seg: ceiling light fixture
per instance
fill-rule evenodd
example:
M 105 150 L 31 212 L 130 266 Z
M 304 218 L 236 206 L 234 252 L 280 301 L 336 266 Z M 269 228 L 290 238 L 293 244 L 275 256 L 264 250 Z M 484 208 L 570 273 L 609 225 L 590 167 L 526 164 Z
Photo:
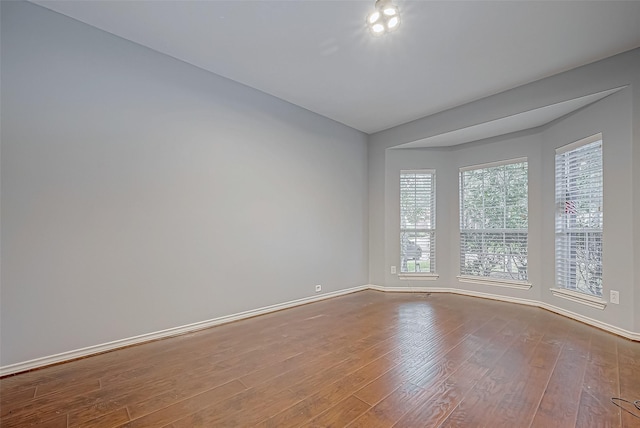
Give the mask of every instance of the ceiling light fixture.
M 399 27 L 400 19 L 398 7 L 392 3 L 392 0 L 376 0 L 375 5 L 375 10 L 367 16 L 367 24 L 371 32 L 375 35 L 381 35 L 395 30 Z

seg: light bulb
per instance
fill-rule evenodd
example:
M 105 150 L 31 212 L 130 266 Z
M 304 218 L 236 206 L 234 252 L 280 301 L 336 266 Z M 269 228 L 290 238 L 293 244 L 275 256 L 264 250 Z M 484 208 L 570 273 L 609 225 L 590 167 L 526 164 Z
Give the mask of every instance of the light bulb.
M 378 23 L 374 25 L 371 28 L 374 33 L 380 33 L 384 31 L 384 27 L 382 24 Z
M 367 16 L 366 21 L 370 31 L 375 35 L 381 35 L 396 30 L 400 23 L 399 11 L 396 5 L 392 4 L 392 0 L 376 0 L 375 5 L 375 10 Z
M 394 7 L 388 7 L 383 10 L 383 13 L 388 16 L 393 16 L 397 14 L 397 9 Z

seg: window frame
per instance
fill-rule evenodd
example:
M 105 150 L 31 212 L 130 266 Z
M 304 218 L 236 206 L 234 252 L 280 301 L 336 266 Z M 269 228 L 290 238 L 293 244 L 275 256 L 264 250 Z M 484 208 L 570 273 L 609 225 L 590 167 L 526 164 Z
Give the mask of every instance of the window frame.
M 528 289 L 532 286 L 528 279 L 528 256 L 529 238 L 528 234 L 529 168 L 527 156 L 505 160 L 462 167 L 459 170 L 459 273 L 457 277 L 460 282 L 479 283 L 503 287 L 523 289 Z M 526 227 L 507 227 L 507 217 L 509 188 L 505 185 L 503 202 L 501 208 L 503 212 L 503 227 L 499 228 L 485 227 L 486 223 L 476 228 L 467 228 L 465 222 L 467 220 L 465 208 L 465 174 L 471 171 L 482 171 L 499 167 L 519 164 L 524 164 L 526 169 L 525 177 L 526 185 L 524 201 L 519 201 L 526 211 Z M 474 275 L 468 273 L 467 264 L 467 256 L 476 253 L 469 253 L 465 247 L 467 241 L 465 236 L 473 233 L 481 235 L 483 239 L 483 251 L 484 249 L 484 238 L 488 235 L 502 234 L 503 243 L 514 238 L 516 244 L 521 243 L 521 235 L 524 234 L 525 261 L 524 266 L 524 278 L 520 279 L 521 269 L 513 260 L 516 267 L 518 276 L 509 278 L 492 276 L 493 270 L 487 275 Z M 504 274 L 512 275 L 516 272 L 506 270 L 508 266 L 512 268 L 512 264 L 508 259 L 509 250 L 506 244 L 502 252 L 504 256 Z M 483 195 L 483 203 L 481 215 L 484 219 L 486 214 Z M 508 237 L 509 233 L 516 236 Z
M 399 253 L 400 259 L 398 277 L 401 279 L 414 280 L 433 280 L 438 279 L 436 257 L 437 228 L 436 219 L 436 169 L 404 169 L 400 170 L 399 179 L 399 215 L 400 219 L 399 224 Z M 412 174 L 430 174 L 430 207 L 423 207 L 429 211 L 428 223 L 432 226 L 430 228 L 424 227 L 418 228 L 415 224 L 411 227 L 403 226 L 403 176 Z M 404 266 L 403 235 L 409 233 L 422 233 L 431 235 L 429 239 L 429 271 L 420 272 L 420 271 L 415 272 L 403 271 Z
M 554 286 L 551 290 L 553 295 L 600 309 L 607 307 L 604 298 L 603 274 L 604 202 L 604 143 L 601 132 L 566 145 L 557 148 L 554 163 L 555 186 L 554 193 L 555 202 L 554 235 Z M 595 275 L 585 274 L 585 287 L 579 287 L 578 280 L 580 265 L 577 254 L 579 247 L 576 243 L 580 234 L 584 234 L 585 252 L 588 259 L 593 255 L 598 259 Z M 571 186 L 570 181 L 579 179 L 581 171 L 573 171 L 569 174 L 559 171 L 559 167 L 562 162 L 565 171 L 573 161 L 592 162 L 595 151 L 598 151 L 595 168 L 591 164 L 587 171 L 581 174 L 590 174 L 588 186 Z M 599 283 L 600 294 L 588 292 L 586 283 L 591 281 L 592 277 Z M 577 157 L 569 157 L 569 154 L 582 150 L 592 144 L 596 150 L 586 151 Z M 592 204 L 594 195 L 599 206 L 595 212 L 590 208 L 585 210 L 585 204 Z M 589 243 L 589 236 L 595 241 L 595 251 L 591 250 Z M 587 218 L 587 225 L 581 223 L 580 227 L 572 227 L 571 222 L 576 226 L 578 222 L 584 223 L 584 218 Z M 594 215 L 599 227 L 589 225 L 593 220 Z M 585 264 L 584 269 L 591 271 L 589 267 Z M 562 257 L 569 255 L 569 259 Z M 582 208 L 582 212 L 577 211 Z

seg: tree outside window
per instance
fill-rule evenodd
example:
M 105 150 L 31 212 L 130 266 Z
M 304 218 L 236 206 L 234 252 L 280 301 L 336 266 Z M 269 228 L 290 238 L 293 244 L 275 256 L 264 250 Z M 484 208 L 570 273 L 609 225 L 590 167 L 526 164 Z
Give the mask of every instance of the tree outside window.
M 481 166 L 463 168 L 460 173 L 460 269 L 461 275 L 519 281 L 527 281 L 528 209 L 528 161 L 520 159 L 497 165 Z

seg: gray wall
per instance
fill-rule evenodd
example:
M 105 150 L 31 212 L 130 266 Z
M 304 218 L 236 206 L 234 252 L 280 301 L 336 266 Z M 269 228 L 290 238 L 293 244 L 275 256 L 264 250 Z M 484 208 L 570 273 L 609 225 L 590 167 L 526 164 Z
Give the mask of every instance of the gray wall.
M 639 331 L 634 329 L 634 297 L 639 291 L 634 286 L 633 244 L 632 233 L 635 226 L 633 219 L 632 146 L 631 89 L 627 88 L 552 124 L 542 134 L 542 168 L 545 172 L 542 183 L 542 218 L 544 226 L 542 233 L 543 243 L 542 284 L 554 284 L 554 271 L 543 266 L 554 266 L 554 211 L 548 208 L 554 205 L 554 167 L 555 149 L 564 145 L 601 132 L 603 136 L 604 203 L 603 260 L 603 298 L 608 301 L 610 289 L 618 290 L 620 294 L 620 305 L 609 305 L 604 311 L 588 308 L 576 303 L 562 301 L 562 307 L 632 331 Z M 552 296 L 548 287 L 542 287 L 543 301 L 559 306 L 560 300 Z
M 455 287 L 484 293 L 499 294 L 512 297 L 532 299 L 538 300 L 540 296 L 540 287 L 533 287 L 529 290 L 524 290 L 469 283 L 459 284 L 455 276 L 459 274 L 459 201 L 458 197 L 459 169 L 463 167 L 492 162 L 526 157 L 528 164 L 528 178 L 529 186 L 528 191 L 529 205 L 528 228 L 529 232 L 528 247 L 528 280 L 533 284 L 540 284 L 540 276 L 541 229 L 540 190 L 541 175 L 540 164 L 540 134 L 535 130 L 531 130 L 484 140 L 455 147 L 453 154 L 452 171 L 453 189 L 450 204 L 451 208 L 450 217 L 454 219 L 448 237 L 451 247 L 450 256 L 452 260 L 452 280 L 449 285 Z
M 640 333 L 640 84 L 638 81 L 640 78 L 636 77 L 636 82 L 632 87 L 632 112 L 633 128 L 632 133 L 633 137 L 632 152 L 633 171 L 632 172 L 633 196 L 633 214 L 634 230 L 632 236 L 634 245 L 633 260 L 635 268 L 635 274 L 632 282 L 635 292 L 635 303 L 634 307 L 635 325 L 635 331 Z
M 449 239 L 439 239 L 440 235 L 451 229 L 451 222 L 455 223 L 455 218 L 450 217 L 451 210 L 448 202 L 456 190 L 451 179 L 451 161 L 448 150 L 432 150 L 428 151 L 411 149 L 401 150 L 388 149 L 386 154 L 385 197 L 385 205 L 384 209 L 385 217 L 384 227 L 385 231 L 385 260 L 389 261 L 384 272 L 384 284 L 374 283 L 372 284 L 399 287 L 408 287 L 431 286 L 446 287 L 456 278 L 450 276 L 450 266 L 453 261 L 449 258 L 450 248 Z M 400 190 L 400 173 L 401 169 L 432 169 L 436 171 L 436 269 L 439 274 L 438 279 L 425 281 L 409 280 L 399 280 L 398 275 L 390 273 L 390 266 L 395 265 L 400 272 L 400 214 L 399 210 Z
M 314 295 L 314 284 L 323 284 L 323 293 L 368 284 L 368 245 L 367 142 L 364 134 L 277 99 L 28 3 L 2 2 L 1 171 L 1 366 Z
M 640 176 L 640 48 L 632 51 L 483 99 L 370 136 L 369 155 L 369 236 L 370 240 L 369 271 L 371 284 L 395 287 L 411 285 L 429 287 L 448 287 L 539 301 L 634 332 L 640 331 Z M 533 285 L 530 290 L 510 289 L 480 284 L 458 283 L 455 277 L 459 273 L 458 191 L 458 169 L 464 166 L 525 156 L 529 159 L 529 276 Z M 552 296 L 549 290 L 554 284 L 554 157 L 556 148 L 602 131 L 604 142 L 605 227 L 604 236 L 604 298 L 608 300 L 610 289 L 620 291 L 621 305 L 609 305 L 602 311 Z M 409 285 L 389 273 L 389 266 L 399 263 L 397 207 L 399 202 L 397 178 L 400 168 L 430 168 L 437 164 L 438 261 L 442 260 L 441 243 L 448 247 L 448 265 L 437 264 L 442 281 L 412 281 Z M 392 148 L 398 145 L 566 100 L 626 85 L 630 86 L 612 95 L 542 127 L 444 149 L 431 148 L 406 150 Z
M 1 2 L 1 213 L 0 366 L 314 295 L 313 286 L 320 283 L 327 292 L 370 283 L 394 287 L 421 286 L 450 287 L 543 301 L 638 333 L 640 328 L 640 209 L 640 50 L 635 50 L 369 136 L 279 100 L 28 3 Z M 458 283 L 458 167 L 520 156 L 529 157 L 530 187 L 530 291 Z M 605 137 L 605 295 L 613 287 L 621 292 L 621 303 L 600 311 L 552 297 L 553 217 L 553 152 L 556 147 L 600 131 Z M 400 281 L 388 268 L 399 263 L 398 170 L 413 168 L 437 169 L 438 281 Z M 444 149 L 397 150 L 394 146 L 532 109 L 628 84 L 627 89 L 541 128 Z

